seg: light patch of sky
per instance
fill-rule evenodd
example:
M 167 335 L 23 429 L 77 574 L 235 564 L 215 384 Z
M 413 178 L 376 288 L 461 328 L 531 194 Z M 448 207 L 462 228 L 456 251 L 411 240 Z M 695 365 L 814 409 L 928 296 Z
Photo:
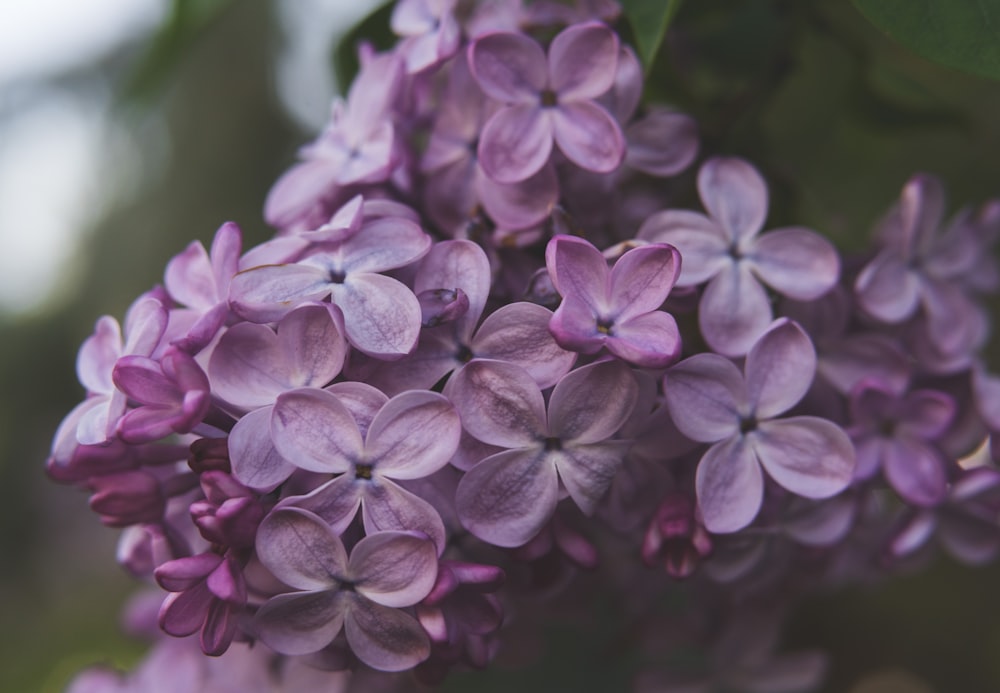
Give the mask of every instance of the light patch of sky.
M 276 4 L 285 33 L 285 41 L 278 65 L 278 91 L 285 108 L 306 133 L 314 134 L 320 130 L 329 118 L 331 100 L 340 90 L 333 75 L 331 61 L 332 46 L 354 25 L 381 4 L 383 0 L 356 0 L 352 2 L 342 2 L 334 0 L 277 0 Z
M 168 0 L 1 0 L 0 5 L 0 311 L 13 315 L 34 311 L 54 300 L 70 283 L 82 239 L 93 220 L 98 201 L 107 198 L 99 188 L 109 136 L 106 115 L 106 95 L 91 93 L 85 98 L 68 90 L 44 84 L 44 80 L 84 67 L 128 41 L 153 31 L 165 15 Z

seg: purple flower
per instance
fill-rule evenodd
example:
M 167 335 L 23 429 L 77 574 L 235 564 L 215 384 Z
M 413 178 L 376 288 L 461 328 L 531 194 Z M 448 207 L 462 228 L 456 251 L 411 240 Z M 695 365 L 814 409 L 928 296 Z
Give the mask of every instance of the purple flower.
M 379 273 L 407 265 L 421 258 L 430 249 L 431 239 L 415 222 L 395 217 L 388 217 L 367 225 L 341 242 L 332 243 L 296 263 L 260 266 L 241 272 L 234 277 L 230 286 L 230 304 L 235 313 L 254 322 L 268 322 L 280 319 L 298 304 L 329 298 L 343 312 L 346 337 L 351 344 L 364 353 L 383 359 L 399 358 L 413 350 L 419 333 L 421 319 L 419 303 L 411 291 L 399 281 Z
M 799 402 L 813 381 L 817 359 L 811 341 L 797 324 L 781 318 L 750 348 L 743 375 L 730 360 L 715 354 L 699 354 L 686 359 L 668 371 L 664 381 L 665 398 L 678 429 L 692 440 L 713 444 L 702 457 L 697 470 L 696 483 L 698 501 L 706 527 L 714 533 L 734 532 L 748 525 L 757 514 L 765 494 L 762 466 L 781 487 L 807 498 L 827 498 L 847 488 L 855 467 L 855 453 L 849 437 L 831 421 L 811 416 L 776 418 Z
M 469 61 L 473 74 L 486 94 L 506 104 L 484 126 L 479 144 L 479 162 L 490 177 L 501 183 L 513 183 L 524 180 L 539 171 L 549 159 L 554 140 L 564 155 L 579 167 L 598 172 L 610 172 L 618 167 L 625 154 L 624 137 L 616 120 L 594 99 L 610 89 L 616 76 L 619 45 L 616 35 L 605 25 L 594 22 L 572 25 L 553 38 L 547 55 L 535 41 L 523 34 L 500 32 L 479 37 L 469 48 Z
M 428 69 L 455 54 L 458 49 L 461 38 L 461 31 L 453 13 L 456 0 L 400 0 L 394 8 L 391 18 L 391 28 L 398 35 L 405 37 L 397 48 L 397 52 L 404 57 L 408 73 L 416 73 Z
M 932 506 L 943 500 L 947 490 L 947 463 L 941 452 L 934 445 L 934 441 L 945 433 L 955 417 L 956 409 L 954 400 L 947 394 L 932 390 L 915 390 L 902 394 L 877 381 L 867 380 L 860 383 L 851 394 L 850 404 L 852 424 L 848 431 L 852 438 L 857 452 L 856 479 L 869 479 L 881 470 L 888 483 L 909 503 L 921 506 Z
M 840 269 L 839 257 L 831 244 L 813 231 L 798 226 L 775 230 L 758 237 L 767 215 L 768 195 L 766 184 L 754 167 L 740 159 L 714 158 L 702 165 L 698 177 L 698 190 L 709 217 L 694 212 L 670 210 L 653 215 L 642 226 L 637 236 L 644 240 L 675 245 L 684 260 L 677 286 L 689 287 L 708 282 L 699 303 L 699 326 L 706 341 L 713 350 L 728 356 L 743 356 L 773 320 L 773 313 L 764 285 L 797 300 L 813 300 L 830 290 L 838 280 Z
M 257 554 L 261 562 L 284 584 L 301 591 L 275 595 L 260 608 L 253 622 L 261 641 L 283 654 L 299 655 L 317 652 L 330 644 L 342 629 L 353 652 L 364 663 L 383 672 L 410 669 L 430 655 L 430 642 L 417 620 L 401 609 L 415 604 L 429 594 L 436 580 L 437 558 L 433 544 L 420 534 L 407 532 L 377 532 L 356 543 L 349 557 L 338 535 L 318 517 L 301 509 L 284 508 L 273 511 L 260 526 L 257 538 Z
M 558 235 L 546 247 L 546 262 L 553 283 L 564 299 L 550 321 L 550 330 L 561 347 L 587 354 L 595 354 L 605 347 L 615 356 L 641 367 L 662 369 L 677 360 L 681 348 L 680 337 L 674 317 L 660 310 L 676 280 L 681 266 L 680 254 L 672 246 L 661 244 L 645 245 L 626 251 L 610 271 L 603 255 L 587 241 L 570 236 Z
M 554 514 L 562 486 L 584 513 L 591 514 L 609 486 L 631 442 L 611 439 L 631 414 L 639 391 L 629 367 L 618 361 L 602 361 L 571 371 L 554 386 L 547 410 L 539 387 L 524 370 L 510 363 L 484 360 L 470 363 L 450 381 L 445 391 L 460 410 L 464 429 L 479 441 L 506 449 L 482 460 L 466 472 L 457 489 L 456 508 L 463 525 L 478 537 L 500 547 L 519 547 L 534 537 Z
M 338 532 L 346 528 L 360 507 L 366 531 L 397 530 L 418 530 L 430 537 L 442 552 L 445 544 L 445 531 L 440 516 L 431 504 L 395 483 L 426 477 L 447 464 L 457 448 L 461 431 L 459 416 L 450 402 L 440 394 L 426 391 L 407 391 L 391 399 L 380 408 L 363 435 L 352 413 L 335 395 L 323 390 L 301 389 L 282 394 L 274 406 L 270 427 L 274 447 L 284 459 L 305 470 L 340 475 L 306 495 L 286 498 L 281 503 L 304 508 L 320 516 Z

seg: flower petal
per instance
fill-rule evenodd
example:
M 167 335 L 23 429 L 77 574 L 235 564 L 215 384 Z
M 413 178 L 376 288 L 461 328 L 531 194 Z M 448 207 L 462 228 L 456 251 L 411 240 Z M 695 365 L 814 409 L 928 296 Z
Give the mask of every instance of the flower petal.
M 552 454 L 561 481 L 576 504 L 584 514 L 591 515 L 608 491 L 631 445 L 631 441 L 621 440 L 606 440 L 602 442 L 565 446 L 561 452 Z
M 254 618 L 254 630 L 261 641 L 273 650 L 286 655 L 303 655 L 317 652 L 331 643 L 341 630 L 345 618 L 346 594 L 335 591 L 323 590 L 316 592 L 305 592 L 282 594 L 268 600 L 258 611 Z
M 553 38 L 548 51 L 548 71 L 552 88 L 561 102 L 595 98 L 607 92 L 613 85 L 617 74 L 619 45 L 617 37 L 606 24 L 596 22 L 588 22 L 569 26 Z
M 545 405 L 540 389 L 527 372 L 514 364 L 491 360 L 473 360 L 450 379 L 445 394 L 452 400 L 461 415 L 463 429 L 483 442 L 504 447 L 522 447 L 533 446 L 546 435 Z
M 552 146 L 553 125 L 549 114 L 535 104 L 520 104 L 501 108 L 484 125 L 478 146 L 478 160 L 485 173 L 496 182 L 506 184 L 516 183 L 529 178 L 540 170 L 549 159 Z
M 270 423 L 271 438 L 278 453 L 284 458 L 300 468 L 315 472 L 336 473 L 349 471 L 355 461 L 362 459 L 363 442 L 357 425 L 350 413 L 335 395 L 323 390 L 307 388 L 287 392 L 278 397 L 274 406 Z
M 476 80 L 487 95 L 504 103 L 536 103 L 539 95 L 546 85 L 548 70 L 545 53 L 537 42 L 523 34 L 510 32 L 499 32 L 482 36 L 469 46 L 469 66 Z
M 672 315 L 662 311 L 653 311 L 616 324 L 606 342 L 607 349 L 617 357 L 642 368 L 664 368 L 676 362 L 681 352 L 681 339 L 676 322 Z
M 625 138 L 617 121 L 600 105 L 592 101 L 580 101 L 578 102 L 562 103 L 550 110 L 552 121 L 552 135 L 559 149 L 571 161 L 586 170 L 599 173 L 608 173 L 618 168 L 624 159 L 625 153 Z
M 429 502 L 387 479 L 370 482 L 356 482 L 363 488 L 362 513 L 365 530 L 368 534 L 387 531 L 415 531 L 427 536 L 441 554 L 446 547 L 446 531 L 440 514 Z
M 400 610 L 380 605 L 359 595 L 345 595 L 350 601 L 344 624 L 345 633 L 351 649 L 360 660 L 374 669 L 382 671 L 402 671 L 412 668 L 430 656 L 430 640 L 418 621 L 408 614 Z
M 435 392 L 414 390 L 399 394 L 390 400 L 373 419 L 366 438 L 365 456 L 376 468 L 379 473 L 394 479 L 418 479 L 429 475 L 446 465 L 457 449 L 462 428 L 458 412 L 447 398 Z
M 234 276 L 230 285 L 229 300 L 232 311 L 248 321 L 261 323 L 277 321 L 297 305 L 306 301 L 324 299 L 330 292 L 330 275 L 319 267 L 297 264 L 266 265 L 242 271 Z
M 425 598 L 434 586 L 437 576 L 438 562 L 434 544 L 418 533 L 381 531 L 367 536 L 356 544 L 351 554 L 349 568 L 351 579 L 358 593 L 379 604 L 390 607 L 403 607 L 415 604 Z
M 888 323 L 898 323 L 910 317 L 917 309 L 920 297 L 920 280 L 914 271 L 904 263 L 902 259 L 892 252 L 886 251 L 878 256 L 861 270 L 855 283 L 855 291 L 858 302 L 864 310 L 879 320 Z
M 469 240 L 450 240 L 436 243 L 422 260 L 414 282 L 414 293 L 419 294 L 427 290 L 442 289 L 461 289 L 469 298 L 469 307 L 465 315 L 456 320 L 457 332 L 467 337 L 471 334 L 482 313 L 489 295 L 491 279 L 491 272 L 488 258 L 481 247 Z
M 298 496 L 290 496 L 283 499 L 277 507 L 288 507 L 307 511 L 322 519 L 336 534 L 342 534 L 347 528 L 356 515 L 366 491 L 365 482 L 356 480 L 350 474 L 343 474 L 321 485 L 307 494 Z
M 270 421 L 273 407 L 264 407 L 251 412 L 240 419 L 234 426 L 228 438 L 228 450 L 233 475 L 239 482 L 252 489 L 266 493 L 274 489 L 289 477 L 296 467 L 281 456 L 274 447 L 270 435 Z
M 643 117 L 629 124 L 625 131 L 627 144 L 626 163 L 629 167 L 650 175 L 661 177 L 675 176 L 689 166 L 697 156 L 699 145 L 696 121 L 689 116 L 662 108 L 654 107 Z
M 345 579 L 348 563 L 347 553 L 339 537 L 320 517 L 295 507 L 278 507 L 265 517 L 258 528 L 255 542 L 257 556 L 273 575 L 287 585 L 302 590 L 318 590 L 334 588 Z
M 542 448 L 502 451 L 485 459 L 466 472 L 459 484 L 456 495 L 456 509 L 463 525 L 477 537 L 496 546 L 515 547 L 525 544 L 537 534 L 554 513 L 559 495 L 558 474 Z
M 768 210 L 768 188 L 757 169 L 742 159 L 716 157 L 704 163 L 698 173 L 698 188 L 702 201 L 712 218 L 718 221 L 732 242 L 738 242 L 756 235 L 764 225 Z
M 419 303 L 414 294 L 403 284 L 397 280 L 380 274 L 361 273 L 348 276 L 344 283 L 332 286 L 333 302 L 343 310 L 347 338 L 354 347 L 371 356 L 388 360 L 398 359 L 412 351 L 416 345 L 420 330 L 421 314 Z
M 759 423 L 757 429 L 747 435 L 755 454 L 767 472 L 779 485 L 792 492 L 808 498 L 828 498 L 844 490 L 852 480 L 856 463 L 854 447 L 846 433 L 832 421 L 810 416 L 802 416 Z
M 677 249 L 670 245 L 657 243 L 634 248 L 626 252 L 615 264 L 610 273 L 610 302 L 616 320 L 624 321 L 636 316 L 659 309 L 675 284 L 681 268 L 681 258 Z
M 884 447 L 883 473 L 886 479 L 907 503 L 924 507 L 934 506 L 945 498 L 947 491 L 947 479 L 944 460 L 936 450 L 922 441 L 903 437 L 899 437 Z
M 738 531 L 751 523 L 758 513 L 763 499 L 764 487 L 763 473 L 745 437 L 734 435 L 710 447 L 699 463 L 696 474 L 696 491 L 703 521 L 708 531 L 716 533 L 728 533 Z
M 677 248 L 682 258 L 677 285 L 684 287 L 696 286 L 710 279 L 733 263 L 729 250 L 730 243 L 722 227 L 715 221 L 701 214 L 683 210 L 667 210 L 656 213 L 647 218 L 640 228 L 637 238 L 651 242 L 669 244 Z
M 813 300 L 823 295 L 837 283 L 840 273 L 840 262 L 838 253 L 830 242 L 815 232 L 804 228 L 784 228 L 767 232 L 752 240 L 752 248 L 745 249 L 745 255 L 752 264 L 758 277 L 766 284 L 780 293 L 798 300 Z
M 418 224 L 408 219 L 396 216 L 388 216 L 366 222 L 358 233 L 351 236 L 339 246 L 339 252 L 343 258 L 343 271 L 347 273 L 368 272 L 377 273 L 405 266 L 417 261 L 427 253 L 432 243 L 430 236 L 423 231 Z
M 798 324 L 785 318 L 778 318 L 748 353 L 745 366 L 748 400 L 755 417 L 759 419 L 770 419 L 786 411 L 799 402 L 809 389 L 813 381 L 816 368 L 816 352 L 810 339 Z
M 735 357 L 745 355 L 772 321 L 773 314 L 766 292 L 745 263 L 736 263 L 718 273 L 708 284 L 699 302 L 699 324 L 703 337 L 712 349 L 727 356 Z
M 550 397 L 548 416 L 548 435 L 579 445 L 603 441 L 615 434 L 631 415 L 637 401 L 639 388 L 630 368 L 621 361 L 610 360 L 597 362 L 575 369 L 562 378 L 555 387 Z
M 748 414 L 746 403 L 746 388 L 740 370 L 729 359 L 713 354 L 698 354 L 682 361 L 668 371 L 664 379 L 664 394 L 673 420 L 678 429 L 687 437 L 700 442 L 716 442 L 738 432 L 742 416 Z
M 542 389 L 550 387 L 569 371 L 576 359 L 576 354 L 561 348 L 550 331 L 550 322 L 553 318 L 553 313 L 544 307 L 529 302 L 516 302 L 500 307 L 483 321 L 470 346 L 474 355 L 479 358 L 510 362 L 523 368 Z

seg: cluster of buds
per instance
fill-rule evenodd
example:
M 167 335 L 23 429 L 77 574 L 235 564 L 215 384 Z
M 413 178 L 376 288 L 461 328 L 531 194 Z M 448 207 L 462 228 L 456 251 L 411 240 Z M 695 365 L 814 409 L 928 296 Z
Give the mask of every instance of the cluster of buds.
M 942 546 L 960 560 L 979 564 L 1000 552 L 1000 475 L 982 444 L 1000 430 L 1000 382 L 978 360 L 988 323 L 979 297 L 1000 287 L 991 249 L 1000 234 L 1000 202 L 960 212 L 947 224 L 941 183 L 929 175 L 914 175 L 880 223 L 869 253 L 843 257 L 821 233 L 797 226 L 766 231 L 768 186 L 754 165 L 734 157 L 700 158 L 695 123 L 685 114 L 641 103 L 643 72 L 635 54 L 613 31 L 615 2 L 458 3 L 447 0 L 399 0 L 391 25 L 402 40 L 384 54 L 362 46 L 360 72 L 324 130 L 274 186 L 264 208 L 275 237 L 248 250 L 235 223 L 220 227 L 209 250 L 196 241 L 168 263 L 163 283 L 135 300 L 123 323 L 104 316 L 79 351 L 78 374 L 88 394 L 60 425 L 46 468 L 54 479 L 86 488 L 103 523 L 122 529 L 119 560 L 134 575 L 165 590 L 157 620 L 168 637 L 132 676 L 93 669 L 77 679 L 78 690 L 141 690 L 152 676 L 175 682 L 178 690 L 211 690 L 229 676 L 247 690 L 323 686 L 324 690 L 384 690 L 408 676 L 439 682 L 454 666 L 485 668 L 514 636 L 553 617 L 543 607 L 563 593 L 584 605 L 611 597 L 644 653 L 635 691 L 663 690 L 690 678 L 742 690 L 807 690 L 819 681 L 825 661 L 819 653 L 775 654 L 780 612 L 808 589 L 882 574 Z M 702 211 L 670 208 L 671 177 L 695 165 Z M 702 647 L 711 666 L 697 672 L 678 670 L 669 652 L 680 645 Z M 680 582 L 701 584 L 687 594 L 686 621 L 658 607 Z

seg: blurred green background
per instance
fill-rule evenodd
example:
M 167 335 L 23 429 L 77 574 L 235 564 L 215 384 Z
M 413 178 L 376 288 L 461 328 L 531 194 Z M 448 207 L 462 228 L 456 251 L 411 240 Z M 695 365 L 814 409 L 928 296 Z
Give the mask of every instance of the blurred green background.
M 86 494 L 48 482 L 41 469 L 59 419 L 83 396 L 73 372 L 76 350 L 102 313 L 120 317 L 135 295 L 161 280 L 165 262 L 194 238 L 207 243 L 223 220 L 238 221 L 249 246 L 268 237 L 260 212 L 268 188 L 327 117 L 335 39 L 354 22 L 364 5 L 343 16 L 322 0 L 155 2 L 146 23 L 87 57 L 37 74 L 0 75 L 0 269 L 5 276 L 0 286 L 0 488 L 6 489 L 0 507 L 0 691 L 59 691 L 74 671 L 93 662 L 130 666 L 144 649 L 118 632 L 119 606 L 136 586 L 114 564 L 115 531 L 103 528 L 86 507 Z M 768 177 L 774 198 L 768 226 L 796 223 L 822 230 L 844 248 L 858 248 L 913 171 L 935 172 L 944 178 L 956 207 L 1000 194 L 1000 83 L 934 65 L 893 43 L 843 1 L 729 0 L 717 3 L 686 2 L 677 16 L 647 86 L 653 97 L 689 112 L 701 123 L 705 154 L 728 153 L 753 159 Z M 829 691 L 1000 691 L 1000 568 L 967 569 L 942 559 L 919 575 L 814 598 L 794 615 L 785 641 L 790 649 L 822 647 L 834 654 Z M 518 675 L 461 676 L 455 690 L 550 690 L 555 683 L 579 682 L 578 690 L 617 690 L 621 672 L 590 679 L 566 658 Z M 96 156 L 77 156 L 64 137 L 74 118 L 99 135 L 87 145 Z M 78 162 L 69 197 L 57 185 Z M 600 643 L 581 646 L 599 659 Z M 44 235 L 54 223 L 59 235 Z

